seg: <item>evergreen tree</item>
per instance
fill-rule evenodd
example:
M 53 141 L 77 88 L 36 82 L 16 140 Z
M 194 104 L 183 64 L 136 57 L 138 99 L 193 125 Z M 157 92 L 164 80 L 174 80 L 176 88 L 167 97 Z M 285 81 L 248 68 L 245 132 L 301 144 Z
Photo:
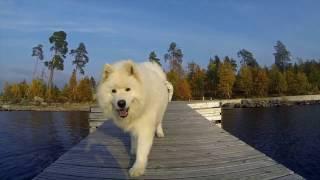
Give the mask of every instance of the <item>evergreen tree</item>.
M 282 73 L 289 65 L 290 60 L 291 62 L 291 57 L 290 53 L 286 48 L 286 47 L 281 41 L 277 41 L 276 46 L 275 44 L 274 48 L 276 52 L 274 53 L 275 59 L 275 64 L 281 71 Z
M 204 96 L 205 80 L 206 77 L 205 70 L 202 70 L 199 65 L 193 62 L 192 62 L 188 64 L 188 70 L 189 68 L 188 77 L 188 81 L 191 89 L 192 97 L 200 97 L 200 98 Z
M 149 60 L 150 62 L 154 62 L 158 64 L 160 66 L 162 66 L 160 62 L 160 60 L 157 56 L 155 52 L 156 51 L 152 51 L 149 55 Z
M 224 62 L 226 62 L 230 64 L 231 64 L 233 71 L 236 72 L 237 70 L 237 65 L 236 61 L 232 58 L 229 58 L 227 55 L 224 59 Z
M 218 74 L 218 70 L 221 62 L 220 61 L 219 57 L 216 54 L 215 59 L 210 58 L 209 63 L 207 67 L 206 78 L 207 86 L 207 90 L 208 90 L 210 95 L 217 96 L 217 86 L 219 81 Z
M 32 56 L 36 57 L 36 59 L 35 66 L 33 74 L 33 78 L 35 78 L 37 73 L 37 68 L 39 60 L 42 61 L 44 59 L 43 50 L 43 46 L 44 45 L 40 44 L 39 45 L 32 48 Z
M 51 89 L 53 86 L 53 80 L 54 70 L 61 70 L 61 72 L 64 68 L 64 60 L 68 51 L 68 44 L 66 40 L 67 36 L 67 34 L 63 31 L 57 31 L 52 34 L 52 36 L 50 36 L 49 41 L 52 45 L 53 44 L 50 50 L 53 51 L 53 56 L 51 60 L 49 61 L 45 61 L 44 63 L 47 68 L 48 66 L 49 71 L 50 71 L 48 83 L 48 89 L 51 90 Z M 49 91 L 49 95 L 50 97 L 50 93 L 51 91 Z
M 165 55 L 164 58 L 166 63 L 168 61 L 170 66 L 170 70 L 172 70 L 178 73 L 179 76 L 182 76 L 183 74 L 183 69 L 182 65 L 183 59 L 183 54 L 181 49 L 177 47 L 176 43 L 174 42 L 172 42 L 169 47 L 168 51 Z
M 77 49 L 72 49 L 70 52 L 71 55 L 74 56 L 74 61 L 73 59 L 72 64 L 76 66 L 75 70 L 76 72 L 79 71 L 81 75 L 85 73 L 84 69 L 85 65 L 89 62 L 89 57 L 87 55 L 88 53 L 86 49 L 85 44 L 81 42 L 78 47 Z
M 245 49 L 241 49 L 237 54 L 239 58 L 241 58 L 240 62 L 242 65 L 246 65 L 250 67 L 258 67 L 258 64 L 256 60 L 251 52 Z

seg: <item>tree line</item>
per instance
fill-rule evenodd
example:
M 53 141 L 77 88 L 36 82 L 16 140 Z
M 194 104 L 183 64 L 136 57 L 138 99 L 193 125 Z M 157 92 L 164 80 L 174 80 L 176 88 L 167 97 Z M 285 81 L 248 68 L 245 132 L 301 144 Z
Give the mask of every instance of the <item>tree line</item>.
M 24 80 L 19 83 L 5 83 L 3 89 L 1 96 L 2 101 L 15 103 L 35 101 L 58 102 L 92 102 L 96 84 L 95 79 L 92 77 L 85 76 L 78 80 L 76 74 L 85 75 L 85 66 L 89 61 L 88 53 L 86 49 L 85 44 L 81 42 L 77 48 L 69 51 L 68 50 L 67 34 L 63 31 L 56 31 L 49 38 L 49 42 L 52 46 L 50 48 L 52 55 L 48 60 L 45 60 L 42 43 L 32 48 L 32 56 L 35 57 L 35 65 L 32 80 L 29 84 Z M 72 65 L 75 66 L 68 83 L 60 90 L 54 83 L 54 71 L 64 71 L 64 62 L 68 53 L 73 58 Z M 38 70 L 39 63 L 41 64 L 43 69 L 41 75 L 39 75 Z M 48 70 L 49 77 L 46 81 L 44 67 Z
M 183 100 L 209 98 L 219 98 L 258 97 L 290 95 L 314 94 L 319 93 L 320 85 L 320 60 L 310 59 L 304 60 L 300 58 L 297 62 L 291 63 L 292 59 L 291 54 L 286 47 L 281 41 L 277 41 L 274 47 L 274 63 L 270 67 L 260 66 L 252 52 L 243 48 L 236 53 L 240 61 L 240 67 L 238 67 L 236 60 L 227 56 L 222 58 L 217 55 L 209 59 L 207 67 L 203 68 L 194 61 L 188 63 L 186 68 L 183 68 L 183 54 L 181 48 L 178 48 L 176 43 L 171 43 L 167 52 L 164 56 L 165 62 L 169 62 L 169 69 L 167 72 L 167 77 L 174 87 L 174 92 L 173 99 L 178 100 Z M 156 62 L 161 66 L 160 59 L 156 56 L 155 52 L 151 52 L 149 58 L 150 61 Z
M 253 53 L 246 49 L 242 49 L 237 52 L 237 55 L 240 67 L 235 59 L 228 56 L 220 57 L 217 55 L 210 57 L 206 68 L 202 67 L 194 61 L 188 63 L 185 68 L 183 64 L 183 50 L 176 45 L 173 41 L 164 55 L 164 64 L 168 65 L 168 68 L 164 68 L 166 72 L 168 80 L 173 84 L 174 88 L 173 100 L 178 100 L 222 98 L 255 97 L 260 97 L 290 95 L 312 94 L 319 93 L 320 85 L 320 60 L 310 59 L 304 60 L 300 58 L 297 62 L 292 63 L 291 53 L 281 41 L 277 41 L 274 47 L 274 63 L 269 67 L 259 65 Z M 95 78 L 91 77 L 85 76 L 78 80 L 77 75 L 85 75 L 85 66 L 89 61 L 88 53 L 83 42 L 76 49 L 72 49 L 69 53 L 73 58 L 72 64 L 75 66 L 68 83 L 60 89 L 53 83 L 54 71 L 64 71 L 64 61 L 68 53 L 67 34 L 63 31 L 53 32 L 49 39 L 51 46 L 52 57 L 45 62 L 43 52 L 43 45 L 40 44 L 32 48 L 32 56 L 35 57 L 35 65 L 32 82 L 29 85 L 25 80 L 19 83 L 5 83 L 1 96 L 2 100 L 14 102 L 28 101 L 40 98 L 48 102 L 93 102 L 96 84 Z M 39 77 L 37 68 L 40 62 L 48 71 L 49 77 L 46 82 L 43 72 Z M 154 50 L 149 55 L 149 61 L 154 62 L 161 66 L 161 61 Z

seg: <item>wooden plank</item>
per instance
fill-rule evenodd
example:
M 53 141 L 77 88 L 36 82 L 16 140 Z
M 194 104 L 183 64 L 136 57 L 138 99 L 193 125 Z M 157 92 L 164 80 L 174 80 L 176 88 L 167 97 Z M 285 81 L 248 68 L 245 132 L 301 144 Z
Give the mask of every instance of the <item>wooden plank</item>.
M 206 109 L 195 109 L 195 111 L 201 114 L 209 114 L 216 115 L 220 115 L 222 111 L 221 112 L 221 108 L 210 108 Z
M 149 157 L 149 161 L 145 175 L 140 178 L 145 179 L 237 179 L 241 177 L 245 179 L 261 179 L 284 178 L 294 175 L 294 177 L 300 178 L 300 176 L 295 174 L 289 170 L 222 129 L 215 126 L 190 107 L 182 102 L 175 102 L 170 104 L 164 117 L 163 123 L 165 134 L 165 138 L 155 138 L 153 146 Z M 78 179 L 82 180 L 86 179 L 90 180 L 107 179 L 131 179 L 128 175 L 128 170 L 134 161 L 134 156 L 130 156 L 130 138 L 128 134 L 124 133 L 110 121 L 102 121 L 102 113 L 100 113 L 99 108 L 93 107 L 91 111 L 90 119 L 97 127 L 99 123 L 104 123 L 98 128 L 94 128 L 95 131 L 73 148 L 63 155 L 34 179 L 62 179 L 73 180 Z M 213 110 L 206 109 L 201 112 L 207 115 Z
M 101 112 L 94 112 L 96 113 L 91 112 L 90 114 L 89 112 L 89 119 L 106 119 L 103 113 Z
M 222 116 L 220 115 L 218 116 L 204 116 L 207 120 L 211 121 L 215 121 L 223 119 L 222 118 Z
M 200 103 L 191 103 L 187 105 L 193 109 L 204 108 L 213 108 L 220 107 L 220 102 L 216 101 L 212 102 L 208 102 Z
M 296 174 L 291 174 L 289 175 L 288 175 L 276 178 L 272 178 L 272 179 L 279 180 L 300 180 L 305 179 L 300 176 Z

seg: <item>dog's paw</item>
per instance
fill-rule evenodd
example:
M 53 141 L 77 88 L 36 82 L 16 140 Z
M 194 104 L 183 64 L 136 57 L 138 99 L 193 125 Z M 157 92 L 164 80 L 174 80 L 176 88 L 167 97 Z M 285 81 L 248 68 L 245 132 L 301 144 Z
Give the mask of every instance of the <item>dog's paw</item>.
M 143 167 L 136 166 L 134 165 L 129 171 L 129 175 L 132 177 L 137 177 L 143 175 L 145 171 L 145 168 Z
M 157 137 L 159 138 L 163 138 L 165 136 L 163 132 L 161 132 L 157 131 L 156 134 Z

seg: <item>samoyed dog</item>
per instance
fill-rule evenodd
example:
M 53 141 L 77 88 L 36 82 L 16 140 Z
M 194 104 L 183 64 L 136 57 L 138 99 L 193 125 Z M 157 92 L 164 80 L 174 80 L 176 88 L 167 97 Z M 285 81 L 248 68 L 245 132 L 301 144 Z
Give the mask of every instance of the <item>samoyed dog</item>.
M 104 113 L 107 118 L 112 119 L 114 123 L 126 132 L 129 132 L 131 136 L 131 154 L 136 155 L 136 159 L 135 162 L 129 171 L 130 176 L 135 177 L 143 174 L 147 165 L 148 157 L 153 142 L 154 134 L 158 137 L 164 137 L 164 133 L 162 127 L 162 120 L 168 103 L 171 99 L 173 91 L 171 83 L 167 81 L 166 76 L 160 66 L 155 63 L 148 62 L 137 64 L 130 60 L 121 61 L 111 65 L 107 63 L 104 67 L 102 74 L 101 80 L 97 89 L 97 96 L 98 102 Z

